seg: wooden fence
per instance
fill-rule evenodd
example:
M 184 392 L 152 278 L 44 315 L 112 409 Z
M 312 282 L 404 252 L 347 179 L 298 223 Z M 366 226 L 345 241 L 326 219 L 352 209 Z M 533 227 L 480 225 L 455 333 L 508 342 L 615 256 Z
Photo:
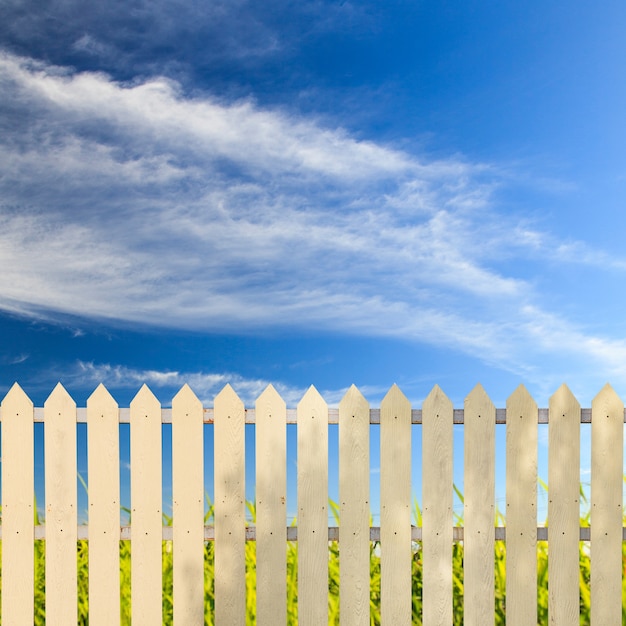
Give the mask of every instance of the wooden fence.
M 412 620 L 412 559 L 418 542 L 422 542 L 423 624 L 453 624 L 452 542 L 464 542 L 464 624 L 494 624 L 494 541 L 506 540 L 506 619 L 511 624 L 537 625 L 537 540 L 549 540 L 549 598 L 550 624 L 579 624 L 579 541 L 591 542 L 591 621 L 599 626 L 622 624 L 623 458 L 624 405 L 608 384 L 585 410 L 564 385 L 550 398 L 549 409 L 540 409 L 522 385 L 509 397 L 505 409 L 496 409 L 480 384 L 469 394 L 462 409 L 457 409 L 436 385 L 419 409 L 413 409 L 398 387 L 392 387 L 378 409 L 373 409 L 354 386 L 332 410 L 312 386 L 295 409 L 289 409 L 271 385 L 248 410 L 229 385 L 215 398 L 214 407 L 205 409 L 187 385 L 173 398 L 172 409 L 164 409 L 145 385 L 126 409 L 121 409 L 101 384 L 88 400 L 86 408 L 79 408 L 60 384 L 41 408 L 36 408 L 16 383 L 2 402 L 2 625 L 33 624 L 34 540 L 46 538 L 45 605 L 47 624 L 66 626 L 77 622 L 77 538 L 89 539 L 89 624 L 110 626 L 120 621 L 120 539 L 132 541 L 132 623 L 153 626 L 162 622 L 162 539 L 172 540 L 174 623 L 182 625 L 204 624 L 203 542 L 214 539 L 215 571 L 215 624 L 229 626 L 246 623 L 245 541 L 256 540 L 257 623 L 275 626 L 286 623 L 286 540 L 298 540 L 298 612 L 300 624 L 316 626 L 328 623 L 328 539 L 339 539 L 341 624 L 370 624 L 370 541 L 380 541 L 382 623 L 394 626 L 409 625 Z M 539 423 L 549 423 L 549 498 L 547 527 L 537 528 L 537 440 Z M 76 421 L 88 423 L 88 525 L 77 525 Z M 130 422 L 131 527 L 120 527 L 119 422 Z M 580 423 L 591 422 L 591 526 L 580 529 Z M 45 525 L 34 527 L 34 425 L 38 420 L 45 423 Z M 256 423 L 256 528 L 245 526 L 245 423 Z M 339 528 L 328 526 L 328 423 L 339 424 Z M 506 527 L 495 527 L 495 424 L 506 424 Z M 453 424 L 464 424 L 464 527 L 453 527 Z M 286 526 L 286 426 L 297 423 L 297 528 Z M 172 423 L 173 527 L 163 527 L 161 492 L 162 468 L 162 423 Z M 412 526 L 411 424 L 422 424 L 422 526 Z M 214 526 L 204 527 L 203 428 L 209 422 L 214 430 Z M 370 424 L 380 424 L 380 528 L 370 527 Z

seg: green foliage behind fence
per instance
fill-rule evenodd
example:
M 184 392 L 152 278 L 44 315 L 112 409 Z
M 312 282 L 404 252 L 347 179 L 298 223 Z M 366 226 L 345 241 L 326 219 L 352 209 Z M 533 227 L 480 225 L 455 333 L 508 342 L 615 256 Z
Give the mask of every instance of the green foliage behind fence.
M 120 541 L 121 624 L 131 624 L 131 541 Z M 88 625 L 88 542 L 80 539 L 77 543 L 78 584 L 78 624 Z M 506 549 L 505 542 L 496 540 L 494 550 L 495 584 L 495 612 L 496 624 L 505 624 L 505 569 Z M 537 584 L 538 588 L 538 624 L 548 624 L 548 564 L 549 546 L 547 542 L 538 542 L 537 554 L 538 558 Z M 45 622 L 45 541 L 39 540 L 35 542 L 35 609 L 34 624 L 43 626 Z M 328 598 L 329 624 L 339 624 L 339 573 L 340 543 L 329 542 L 329 591 Z M 171 541 L 162 541 L 163 594 L 163 624 L 173 624 L 173 555 Z M 286 545 L 287 573 L 287 612 L 289 624 L 297 624 L 297 543 L 289 541 Z M 370 545 L 370 621 L 372 625 L 380 623 L 380 545 L 373 541 Z M 589 544 L 581 541 L 579 557 L 580 575 L 580 623 L 590 623 L 590 565 Z M 453 548 L 454 625 L 463 625 L 463 544 L 455 541 Z M 247 542 L 246 548 L 247 624 L 255 624 L 256 547 L 254 542 Z M 413 624 L 420 625 L 422 610 L 422 565 L 420 543 L 414 543 L 412 570 L 413 610 Z M 205 542 L 205 624 L 212 625 L 214 610 L 213 575 L 214 555 L 213 542 Z M 626 579 L 622 581 L 623 619 L 626 624 Z M 626 544 L 623 544 L 623 562 L 626 569 Z M 581 519 L 581 526 L 588 525 L 589 520 L 587 516 Z M 249 503 L 249 509 L 254 513 L 254 506 Z

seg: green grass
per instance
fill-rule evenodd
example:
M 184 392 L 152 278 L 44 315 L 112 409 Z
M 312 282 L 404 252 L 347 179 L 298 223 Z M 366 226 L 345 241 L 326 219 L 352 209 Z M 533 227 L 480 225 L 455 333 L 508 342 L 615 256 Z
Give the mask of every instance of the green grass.
M 78 588 L 78 624 L 88 624 L 88 541 L 79 540 L 77 544 Z M 329 624 L 339 624 L 339 570 L 340 548 L 338 542 L 329 542 L 329 591 L 328 598 Z M 35 611 L 34 622 L 37 626 L 45 624 L 45 541 L 35 541 Z M 505 624 L 505 572 L 506 550 L 505 543 L 497 541 L 494 548 L 495 588 L 495 607 L 496 624 Z M 163 624 L 173 624 L 173 557 L 171 541 L 163 541 L 162 548 L 163 593 Z M 130 541 L 120 541 L 121 624 L 130 624 L 131 614 L 130 584 L 131 546 Z M 289 624 L 297 624 L 297 542 L 286 542 L 287 576 L 287 612 Z M 538 542 L 538 623 L 548 624 L 548 542 Z M 581 542 L 579 550 L 580 580 L 580 623 L 590 623 L 590 562 L 588 544 Z M 380 623 L 380 560 L 378 543 L 370 543 L 370 621 L 372 625 Z M 463 544 L 453 543 L 454 625 L 463 625 Z M 205 590 L 205 624 L 213 625 L 214 603 L 214 542 L 206 542 L 204 546 Z M 246 560 L 247 624 L 255 624 L 256 548 L 255 542 L 247 542 L 245 554 Z M 415 543 L 412 562 L 413 624 L 421 625 L 422 569 L 422 555 L 419 543 Z M 623 582 L 623 617 L 626 624 L 626 578 Z M 422 515 L 416 503 L 414 513 L 419 526 Z M 589 514 L 581 517 L 581 526 L 589 525 Z M 204 522 L 211 523 L 212 513 L 211 507 Z M 248 502 L 248 507 L 254 521 L 254 505 Z M 626 565 L 626 544 L 623 544 L 623 560 Z M 331 503 L 331 510 L 338 516 L 337 506 Z M 172 520 L 166 516 L 163 523 L 170 524 Z M 503 519 L 497 519 L 497 525 L 503 525 Z

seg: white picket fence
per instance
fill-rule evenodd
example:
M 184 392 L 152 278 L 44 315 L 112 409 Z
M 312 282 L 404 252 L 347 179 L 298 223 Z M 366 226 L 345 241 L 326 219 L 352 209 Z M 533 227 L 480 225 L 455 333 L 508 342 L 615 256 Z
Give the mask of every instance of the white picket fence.
M 537 539 L 549 541 L 549 607 L 551 624 L 579 624 L 579 541 L 591 541 L 591 623 L 601 626 L 622 624 L 623 458 L 624 405 L 608 384 L 594 400 L 591 409 L 583 409 L 565 385 L 551 397 L 548 409 L 540 409 L 522 385 L 509 397 L 505 409 L 496 409 L 479 384 L 466 399 L 464 409 L 457 409 L 436 385 L 419 410 L 413 408 L 397 386 L 391 388 L 378 409 L 373 409 L 354 386 L 332 410 L 312 386 L 295 409 L 289 409 L 271 385 L 248 410 L 229 385 L 215 398 L 214 407 L 205 409 L 187 385 L 173 398 L 172 409 L 164 409 L 145 385 L 126 409 L 121 409 L 101 384 L 81 410 L 59 384 L 41 409 L 36 407 L 16 383 L 1 403 L 2 449 L 2 625 L 33 624 L 34 538 L 46 538 L 46 623 L 64 626 L 77 622 L 77 538 L 88 537 L 90 625 L 120 624 L 119 539 L 132 540 L 132 623 L 153 626 L 162 622 L 162 539 L 172 539 L 174 622 L 181 625 L 204 624 L 204 541 L 215 541 L 215 624 L 229 626 L 246 623 L 245 541 L 256 539 L 257 623 L 275 626 L 287 623 L 285 546 L 288 538 L 298 540 L 298 616 L 302 625 L 320 626 L 328 621 L 328 540 L 339 539 L 341 624 L 370 624 L 370 540 L 380 540 L 382 622 L 392 626 L 412 624 L 411 566 L 416 540 L 423 551 L 423 624 L 453 624 L 452 542 L 464 541 L 464 621 L 479 626 L 494 623 L 494 541 L 506 540 L 506 615 L 508 623 L 537 625 Z M 548 528 L 537 528 L 537 436 L 539 423 L 549 423 L 549 483 Z M 591 528 L 580 528 L 580 422 L 592 423 Z M 88 527 L 77 524 L 76 421 L 88 423 Z M 131 527 L 120 528 L 119 422 L 130 422 Z M 495 528 L 495 423 L 506 423 L 506 528 Z M 45 527 L 34 527 L 34 424 L 45 422 Z M 245 527 L 245 423 L 256 424 L 256 528 Z M 286 524 L 286 424 L 297 423 L 297 531 Z M 339 424 L 339 528 L 328 527 L 328 423 Z M 464 527 L 453 528 L 453 424 L 464 424 Z M 173 528 L 163 527 L 161 493 L 162 469 L 162 423 L 172 423 Z M 412 526 L 411 424 L 422 424 L 422 527 Z M 203 429 L 208 422 L 214 430 L 214 527 L 204 527 Z M 380 424 L 380 528 L 370 527 L 370 424 Z

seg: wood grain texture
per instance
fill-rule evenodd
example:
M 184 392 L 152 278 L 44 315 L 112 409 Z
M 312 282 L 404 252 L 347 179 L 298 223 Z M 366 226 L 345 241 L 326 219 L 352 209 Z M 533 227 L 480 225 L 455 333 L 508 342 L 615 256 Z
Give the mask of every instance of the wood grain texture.
M 465 399 L 464 482 L 464 619 L 467 624 L 486 626 L 495 622 L 494 609 L 495 595 L 494 586 L 495 496 L 495 431 L 496 409 L 481 385 L 477 385 Z
M 76 405 L 62 385 L 58 384 L 44 404 L 45 487 L 46 501 L 45 523 L 46 527 L 46 621 L 51 624 L 72 624 L 77 622 L 77 459 L 76 436 Z
M 328 623 L 328 423 L 328 409 L 326 403 L 314 387 L 310 387 L 297 407 L 298 505 L 298 621 L 301 626 L 315 626 Z
M 592 401 L 592 430 L 591 521 L 591 621 L 595 625 L 617 626 L 622 623 L 621 581 L 622 577 L 622 529 L 623 447 L 624 405 L 610 385 L 606 385 Z
M 33 622 L 34 608 L 34 447 L 34 409 L 33 404 L 16 382 L 2 401 L 2 548 L 2 623 L 18 626 L 31 626 Z
M 131 552 L 132 556 L 131 567 L 132 623 L 148 626 L 162 623 L 162 441 L 161 410 L 159 402 L 145 384 L 130 403 L 130 453 L 131 475 L 131 523 L 132 531 Z
M 173 505 L 173 615 L 175 624 L 197 625 L 204 625 L 204 487 L 203 412 L 202 404 L 187 384 L 174 397 L 172 404 L 172 483 Z
M 551 624 L 579 626 L 579 585 L 580 449 L 580 405 L 567 386 L 563 384 L 549 400 L 549 491 L 548 516 L 549 538 L 549 618 Z
M 339 489 L 340 511 L 340 600 L 341 624 L 367 626 L 370 622 L 369 602 L 370 598 L 370 550 L 369 531 L 370 509 L 369 500 L 370 489 L 369 478 L 370 474 L 369 445 L 370 426 L 369 421 L 369 404 L 353 384 L 339 404 Z
M 286 600 L 286 488 L 286 404 L 270 384 L 256 401 L 256 523 L 257 625 L 262 626 L 283 626 L 287 623 Z
M 423 565 L 423 620 L 425 624 L 442 626 L 452 623 L 453 617 L 452 577 L 453 503 L 453 405 L 439 387 L 435 386 L 424 402 L 422 410 L 422 473 L 423 479 L 422 492 L 423 496 L 422 533 Z
M 245 430 L 244 405 L 229 384 L 215 397 L 214 446 L 215 470 L 214 468 L 215 516 L 215 621 L 216 625 L 244 626 L 246 613 L 245 572 Z
M 380 416 L 381 458 L 380 478 L 381 524 L 381 617 L 383 623 L 398 626 L 410 626 L 412 615 L 411 563 L 412 559 L 411 526 L 411 407 L 408 400 L 396 385 L 393 385 L 381 403 Z
M 120 529 L 120 491 L 119 434 L 119 412 L 118 405 L 101 383 L 87 401 L 89 504 L 89 598 L 90 624 L 97 626 L 107 626 L 120 623 L 120 568 L 119 551 Z
M 506 602 L 507 624 L 518 625 L 537 626 L 537 505 L 537 458 L 538 414 L 537 405 L 523 385 L 520 385 L 507 400 L 506 465 L 506 526 L 507 530 L 506 553 Z

